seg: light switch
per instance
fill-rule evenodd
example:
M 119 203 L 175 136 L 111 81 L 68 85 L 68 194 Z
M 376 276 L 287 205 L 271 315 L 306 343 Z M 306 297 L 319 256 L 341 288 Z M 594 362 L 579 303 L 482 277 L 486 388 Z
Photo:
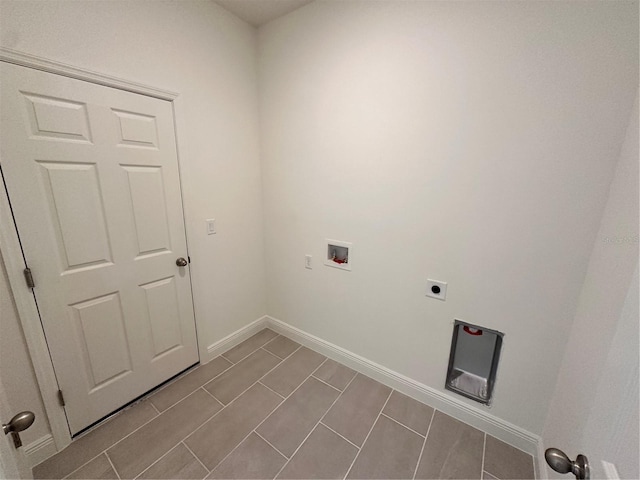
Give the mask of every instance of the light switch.
M 207 230 L 207 234 L 209 235 L 216 234 L 215 219 L 208 219 L 207 221 L 206 219 Z

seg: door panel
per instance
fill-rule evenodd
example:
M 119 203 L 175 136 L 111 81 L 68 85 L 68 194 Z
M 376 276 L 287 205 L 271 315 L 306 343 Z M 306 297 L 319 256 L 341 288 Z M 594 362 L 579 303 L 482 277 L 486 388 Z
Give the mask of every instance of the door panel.
M 133 215 L 138 246 L 138 252 L 137 259 L 153 253 L 166 252 L 172 250 L 169 241 L 169 230 L 167 220 L 167 214 L 164 201 L 164 185 L 161 168 L 154 166 L 122 166 L 127 173 L 129 190 L 133 211 Z
M 35 294 L 57 377 L 67 403 L 65 408 L 72 434 L 77 432 L 198 361 L 197 345 L 188 271 L 175 265 L 176 258 L 187 256 L 171 102 L 169 102 L 0 62 L 2 77 L 0 124 L 2 135 L 0 159 L 25 256 L 36 280 Z
M 70 306 L 75 310 L 76 324 L 76 335 L 79 341 L 83 354 L 90 391 L 100 388 L 104 384 L 132 371 L 131 360 L 129 354 L 130 348 L 127 341 L 124 326 L 123 310 L 119 294 L 113 293 Z

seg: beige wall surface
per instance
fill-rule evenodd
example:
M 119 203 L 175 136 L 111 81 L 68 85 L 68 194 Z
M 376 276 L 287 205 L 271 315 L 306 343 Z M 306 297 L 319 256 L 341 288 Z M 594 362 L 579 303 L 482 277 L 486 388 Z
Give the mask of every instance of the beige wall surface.
M 536 434 L 541 434 L 636 92 L 638 77 L 638 27 L 637 2 L 323 2 L 312 3 L 259 29 L 259 70 L 262 158 L 269 314 L 438 390 L 444 387 L 453 321 L 457 318 L 506 333 L 491 414 Z M 352 272 L 322 266 L 327 238 L 352 242 Z M 428 278 L 449 282 L 446 302 L 424 296 Z M 314 255 L 314 269 L 304 269 L 304 254 Z

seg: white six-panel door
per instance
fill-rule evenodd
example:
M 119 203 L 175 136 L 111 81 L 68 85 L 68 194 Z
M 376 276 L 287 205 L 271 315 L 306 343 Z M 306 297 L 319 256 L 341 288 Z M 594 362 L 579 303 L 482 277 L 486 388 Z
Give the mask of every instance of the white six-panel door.
M 176 258 L 187 256 L 172 109 L 170 102 L 1 62 L 0 160 L 26 261 L 33 273 L 36 284 L 34 291 L 59 384 L 63 392 L 72 435 L 198 361 L 198 355 L 188 267 L 177 267 Z

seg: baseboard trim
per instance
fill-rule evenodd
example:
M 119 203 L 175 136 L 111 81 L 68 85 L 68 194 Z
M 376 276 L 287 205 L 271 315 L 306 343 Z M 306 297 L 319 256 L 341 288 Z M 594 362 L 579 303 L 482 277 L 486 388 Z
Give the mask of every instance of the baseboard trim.
M 34 441 L 29 444 L 24 446 L 24 452 L 30 467 L 33 467 L 41 463 L 45 460 L 57 453 L 55 442 L 53 437 L 51 434 L 47 434 Z
M 263 316 L 220 340 L 207 347 L 207 352 L 209 356 L 208 362 L 209 361 L 232 348 L 247 339 L 267 326 L 268 316 Z
M 507 443 L 534 456 L 534 464 L 539 457 L 538 447 L 541 443 L 539 436 L 489 414 L 475 407 L 466 404 L 442 392 L 436 390 L 347 350 L 301 330 L 273 317 L 266 316 L 264 325 L 283 335 L 351 368 L 407 395 L 431 406 L 463 422 L 490 434 Z

